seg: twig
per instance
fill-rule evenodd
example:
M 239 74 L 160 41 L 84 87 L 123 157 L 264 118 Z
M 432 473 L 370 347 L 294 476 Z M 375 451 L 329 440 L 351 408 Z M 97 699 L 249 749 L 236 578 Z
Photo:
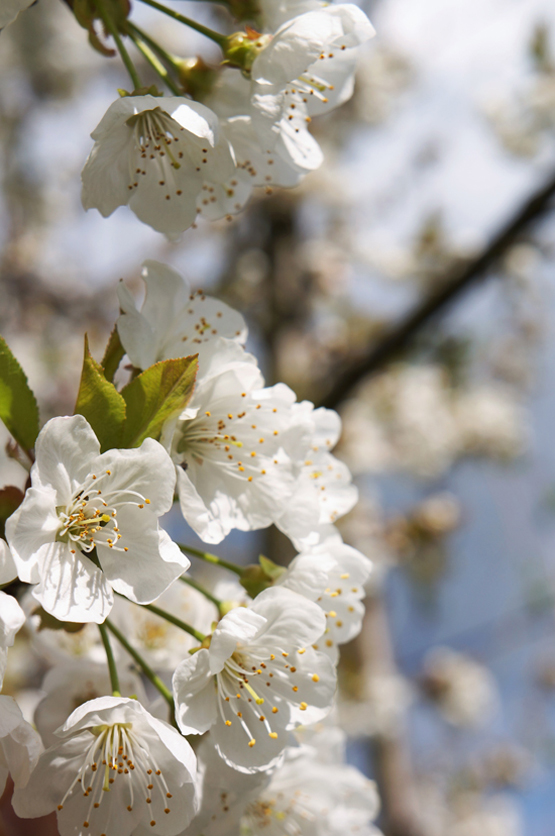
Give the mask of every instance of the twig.
M 528 227 L 548 210 L 551 198 L 555 195 L 555 175 L 552 175 L 547 184 L 533 194 L 516 214 L 498 233 L 484 252 L 455 275 L 454 279 L 444 284 L 416 306 L 415 310 L 386 334 L 377 345 L 371 346 L 365 356 L 338 370 L 334 377 L 336 382 L 322 399 L 319 405 L 334 408 L 343 401 L 363 378 L 381 369 L 405 349 L 421 328 L 434 317 L 445 312 L 448 306 L 463 292 L 469 288 L 490 269 Z

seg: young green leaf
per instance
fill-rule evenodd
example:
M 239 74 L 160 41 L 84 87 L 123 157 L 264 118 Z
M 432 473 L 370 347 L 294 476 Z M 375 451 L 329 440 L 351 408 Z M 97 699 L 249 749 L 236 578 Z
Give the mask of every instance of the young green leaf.
M 99 440 L 102 452 L 115 447 L 121 447 L 126 416 L 126 406 L 125 401 L 111 382 L 106 379 L 102 368 L 90 354 L 87 335 L 85 335 L 84 359 L 79 391 L 75 408 L 75 414 L 80 414 L 84 416 L 91 426 Z
M 125 353 L 125 349 L 122 346 L 117 328 L 117 326 L 114 326 L 107 344 L 101 364 L 104 371 L 104 375 L 108 381 L 112 382 L 116 371 Z
M 124 432 L 123 447 L 137 447 L 148 437 L 159 439 L 164 424 L 169 418 L 173 417 L 185 408 L 192 395 L 198 366 L 197 355 L 188 357 L 161 361 L 148 368 L 123 388 L 121 393 L 127 405 L 127 419 Z
M 39 430 L 39 411 L 35 397 L 28 384 L 27 378 L 22 369 L 2 337 L 0 337 L 0 417 L 15 440 L 26 451 L 33 449 Z

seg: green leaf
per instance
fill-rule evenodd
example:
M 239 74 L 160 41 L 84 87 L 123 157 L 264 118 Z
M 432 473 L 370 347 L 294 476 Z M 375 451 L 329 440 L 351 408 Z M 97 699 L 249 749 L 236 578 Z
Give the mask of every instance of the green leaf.
M 121 343 L 118 331 L 116 326 L 114 326 L 107 344 L 101 364 L 104 371 L 104 375 L 107 380 L 112 382 L 115 374 L 125 353 L 125 349 Z
M 124 433 L 123 446 L 130 447 L 138 446 L 148 437 L 159 439 L 164 423 L 184 409 L 189 401 L 193 391 L 198 365 L 197 355 L 189 357 L 161 361 L 150 367 L 124 387 L 121 393 L 127 405 L 127 419 Z
M 5 522 L 19 506 L 23 500 L 24 494 L 20 489 L 15 486 L 7 486 L 0 490 L 0 537 L 5 538 Z
M 0 417 L 15 440 L 26 451 L 33 449 L 39 430 L 39 412 L 35 397 L 28 384 L 27 378 L 23 371 L 2 337 L 0 337 Z
M 83 367 L 75 413 L 83 415 L 92 427 L 99 440 L 102 452 L 112 448 L 122 446 L 122 441 L 126 416 L 126 405 L 124 399 L 111 382 L 106 379 L 102 368 L 90 354 L 87 335 L 85 335 L 85 343 Z

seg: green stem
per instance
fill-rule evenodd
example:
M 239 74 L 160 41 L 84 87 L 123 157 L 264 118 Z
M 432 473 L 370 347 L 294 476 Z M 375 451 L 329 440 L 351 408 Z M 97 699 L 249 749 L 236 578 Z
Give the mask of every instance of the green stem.
M 128 28 L 129 34 L 134 43 L 137 48 L 170 90 L 177 96 L 183 95 L 164 66 L 159 60 L 150 47 L 156 48 L 155 43 L 150 38 L 131 22 L 128 22 Z M 160 47 L 159 54 L 165 53 L 166 59 L 167 60 L 172 58 Z
M 196 590 L 215 605 L 219 609 L 221 609 L 223 602 L 214 596 L 204 587 L 192 578 L 188 576 L 181 576 L 180 580 L 191 587 Z
M 141 1 L 150 6 L 197 31 L 218 44 L 223 48 L 227 40 L 226 36 L 216 32 L 189 18 L 153 0 L 143 0 Z
M 140 605 L 145 609 L 175 625 L 195 638 L 199 643 L 203 642 L 206 636 L 195 629 L 175 616 L 163 610 L 152 604 Z
M 179 548 L 184 552 L 192 555 L 211 564 L 220 566 L 240 576 L 240 578 L 243 574 L 243 568 L 222 559 L 210 553 L 204 552 L 189 546 L 178 543 Z
M 115 625 L 106 618 L 105 624 L 115 637 L 139 666 L 145 675 L 157 689 L 165 699 L 173 710 L 174 703 L 172 694 L 163 681 L 158 677 L 141 656 L 129 643 L 125 637 Z
M 99 624 L 98 626 L 106 653 L 109 672 L 113 696 L 117 697 L 121 696 L 120 686 L 116 663 L 109 637 L 105 624 Z
M 94 0 L 98 12 L 106 28 L 110 33 L 113 38 L 122 59 L 131 78 L 135 90 L 140 88 L 142 85 L 136 69 L 125 47 L 115 24 L 111 18 L 109 13 L 103 0 Z

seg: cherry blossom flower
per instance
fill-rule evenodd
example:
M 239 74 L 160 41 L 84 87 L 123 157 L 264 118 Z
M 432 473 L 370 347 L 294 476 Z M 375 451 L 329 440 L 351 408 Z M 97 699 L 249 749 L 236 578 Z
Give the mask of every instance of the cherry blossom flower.
M 243 772 L 264 771 L 276 764 L 289 740 L 289 731 L 302 723 L 316 722 L 330 711 L 335 688 L 335 668 L 327 657 L 313 649 L 312 645 L 324 632 L 326 619 L 319 606 L 292 591 L 279 588 L 270 588 L 261 593 L 249 606 L 234 609 L 222 618 L 211 637 L 210 644 L 182 662 L 175 672 L 173 682 L 177 722 L 183 734 L 202 733 L 210 729 L 217 749 L 226 762 Z
M 112 609 L 114 590 L 139 603 L 149 603 L 159 596 L 190 564 L 159 525 L 158 518 L 172 507 L 175 481 L 175 470 L 163 447 L 148 437 L 138 449 L 110 450 L 100 455 L 100 445 L 88 422 L 80 415 L 51 419 L 40 432 L 36 445 L 36 460 L 31 472 L 32 487 L 28 489 L 24 501 L 7 522 L 6 533 L 21 580 L 36 585 L 32 593 L 46 611 L 62 621 L 102 622 Z
M 263 146 L 272 150 L 279 138 L 292 155 L 299 152 L 298 139 L 306 135 L 306 128 L 312 117 L 336 107 L 352 96 L 358 47 L 374 36 L 375 32 L 366 15 L 355 4 L 339 4 L 307 12 L 287 21 L 263 44 L 251 67 L 252 86 L 251 93 L 253 119 Z M 307 145 L 306 160 L 310 160 Z
M 197 812 L 196 759 L 190 745 L 174 728 L 150 715 L 137 700 L 106 696 L 86 703 L 75 710 L 57 732 L 57 742 L 42 754 L 26 788 L 14 792 L 13 805 L 18 816 L 25 818 L 35 818 L 57 810 L 58 826 L 61 836 L 105 836 L 116 832 L 120 836 L 128 836 L 141 824 L 147 825 L 149 833 L 171 836 L 180 832 Z
M 63 725 L 70 714 L 78 706 L 111 693 L 112 689 L 108 669 L 105 660 L 103 665 L 92 663 L 87 660 L 73 660 L 62 665 L 55 666 L 48 671 L 41 685 L 41 690 L 45 695 L 35 708 L 34 721 L 46 748 L 58 743 L 57 729 Z M 118 665 L 120 690 L 123 696 L 138 698 L 141 703 L 146 701 L 143 685 L 137 674 Z
M 274 522 L 290 538 L 299 550 L 322 542 L 331 536 L 338 536 L 333 526 L 336 521 L 354 507 L 358 498 L 358 490 L 352 483 L 351 475 L 347 466 L 329 452 L 338 441 L 341 431 L 341 421 L 336 411 L 320 408 L 315 410 L 310 402 L 304 402 L 295 406 L 295 420 L 303 425 L 309 419 L 312 423 L 312 435 L 310 447 L 304 451 L 304 459 L 297 462 L 298 472 L 295 491 L 285 508 Z
M 42 747 L 39 735 L 24 718 L 18 705 L 12 697 L 0 694 L 0 795 L 2 794 L 9 774 L 10 773 L 16 787 L 24 787 L 27 783 L 31 773 L 37 761 Z
M 260 794 L 257 799 L 248 803 L 241 819 L 241 833 L 245 836 L 280 836 L 284 833 L 299 834 L 309 833 L 313 836 L 344 836 L 351 833 L 360 836 L 382 836 L 372 823 L 379 811 L 379 799 L 374 782 L 368 780 L 354 767 L 342 764 L 331 764 L 322 762 L 319 751 L 307 746 L 299 749 L 288 750 L 284 763 L 275 770 L 269 784 Z
M 159 361 L 198 353 L 201 374 L 203 350 L 218 337 L 223 337 L 243 345 L 247 338 L 247 327 L 242 315 L 224 303 L 199 291 L 191 293 L 189 286 L 180 274 L 170 267 L 159 262 L 150 260 L 143 263 L 142 277 L 146 286 L 146 296 L 140 311 L 127 287 L 121 281 L 118 287 L 118 296 L 122 313 L 117 322 L 119 336 L 129 358 L 135 367 L 143 370 Z
M 218 373 L 217 357 L 212 377 L 206 369 L 187 408 L 174 426 L 164 431 L 162 439 L 177 467 L 177 487 L 182 513 L 187 521 L 205 542 L 218 543 L 234 528 L 252 530 L 268 526 L 289 500 L 294 490 L 293 466 L 289 456 L 283 449 L 280 437 L 304 437 L 305 428 L 299 422 L 293 431 L 290 426 L 295 394 L 284 384 L 262 389 L 263 381 L 257 368 L 251 363 L 241 362 Z
M 20 12 L 28 8 L 35 0 L 2 0 L 0 7 L 0 29 L 4 28 L 16 19 Z
M 253 109 L 252 94 L 252 83 L 234 70 L 224 68 L 209 99 L 209 106 L 219 115 L 221 129 L 233 147 L 238 171 L 236 176 L 253 186 L 273 187 L 271 186 L 290 187 L 298 185 L 304 175 L 322 165 L 323 155 L 317 142 L 308 131 L 306 121 L 302 130 L 296 131 L 285 117 L 275 129 L 276 134 L 268 142 L 266 119 L 261 122 L 262 136 L 258 130 L 261 115 Z
M 217 117 L 207 107 L 191 100 L 179 97 L 125 96 L 114 102 L 92 134 L 95 144 L 82 172 L 82 201 L 85 209 L 96 208 L 107 218 L 119 206 L 128 205 L 139 219 L 173 239 L 193 224 L 198 213 L 205 214 L 212 219 L 233 213 L 239 198 L 241 208 L 249 194 L 234 194 L 235 163 L 227 140 L 220 134 Z
M 330 748 L 338 734 L 343 738 L 337 727 L 327 727 L 313 737 L 317 743 L 317 737 L 323 737 L 323 746 L 306 745 L 287 749 L 282 763 L 272 772 L 246 774 L 229 767 L 217 754 L 209 733 L 198 749 L 200 775 L 203 787 L 201 808 L 198 815 L 181 836 L 225 836 L 239 832 L 244 836 L 275 836 L 307 834 L 311 836 L 344 836 L 351 833 L 363 836 L 381 836 L 372 823 L 379 811 L 379 800 L 374 782 L 368 780 L 356 769 L 343 763 L 343 755 L 334 744 L 332 754 Z
M 362 600 L 365 595 L 364 585 L 370 576 L 372 565 L 368 559 L 357 550 L 343 543 L 338 539 L 330 539 L 298 555 L 275 583 L 280 586 L 294 591 L 317 603 L 325 613 L 327 621 L 326 632 L 313 646 L 317 649 L 326 652 L 335 663 L 338 659 L 338 646 L 351 640 L 360 632 L 364 610 Z

